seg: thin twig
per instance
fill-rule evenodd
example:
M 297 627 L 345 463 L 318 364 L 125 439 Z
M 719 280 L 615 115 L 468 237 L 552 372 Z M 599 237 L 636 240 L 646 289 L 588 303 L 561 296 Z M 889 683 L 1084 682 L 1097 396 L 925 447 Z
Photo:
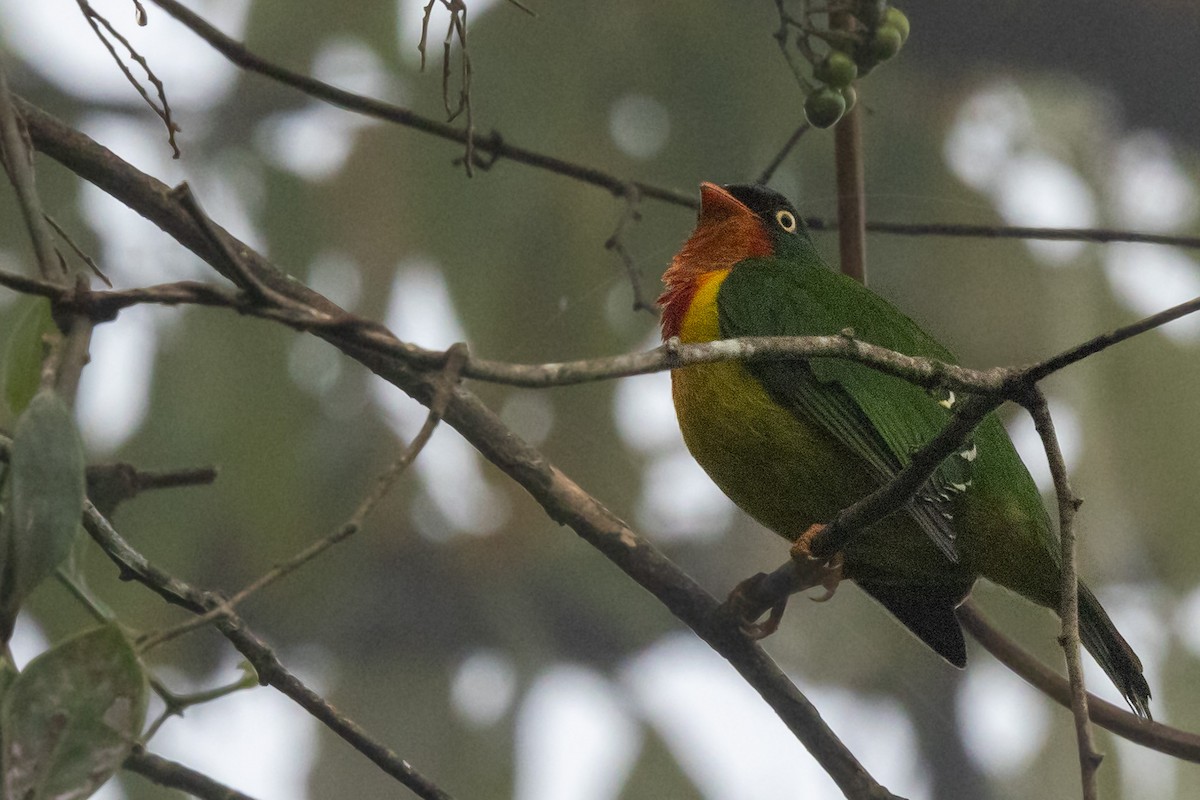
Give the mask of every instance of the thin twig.
M 271 648 L 253 632 L 239 616 L 232 612 L 216 622 L 217 628 L 254 667 L 262 683 L 273 687 L 290 698 L 379 767 L 425 800 L 450 800 L 450 795 L 434 784 L 388 748 L 375 740 L 360 726 L 335 708 L 285 668 Z M 84 528 L 120 570 L 122 579 L 138 581 L 167 601 L 201 615 L 220 604 L 221 600 L 216 594 L 199 590 L 155 566 L 128 544 L 90 502 L 85 502 Z M 7 448 L 11 442 L 0 436 L 0 447 Z
M 254 688 L 259 685 L 259 679 L 247 662 L 243 662 L 244 670 L 243 676 L 234 682 L 202 691 L 185 694 L 177 694 L 169 689 L 157 679 L 151 679 L 151 685 L 164 703 L 164 709 L 140 737 L 142 744 L 149 742 L 168 719 L 177 716 L 182 716 L 188 708 L 213 701 L 241 691 Z
M 280 66 L 255 54 L 174 0 L 152 0 L 238 66 L 294 88 L 308 95 L 349 111 L 414 129 L 441 138 L 465 144 L 465 135 L 460 129 L 422 116 L 405 108 L 343 90 Z M 952 237 L 1044 239 L 1106 243 L 1121 242 L 1142 242 L 1200 249 L 1200 236 L 1163 235 L 1110 229 L 1018 227 L 965 224 L 868 222 L 867 231 L 901 235 L 936 235 Z M 623 178 L 599 169 L 511 144 L 494 131 L 486 137 L 476 137 L 475 150 L 488 153 L 493 160 L 504 158 L 602 188 L 622 198 L 627 186 L 636 186 L 642 197 L 693 210 L 700 208 L 697 194 Z M 62 128 L 58 120 L 18 97 L 18 107 L 43 138 L 37 147 L 53 157 L 70 161 L 72 154 L 64 139 L 55 140 L 54 133 L 78 143 L 75 131 Z M 837 221 L 807 216 L 805 225 L 816 231 L 837 230 Z
M 867 231 L 877 233 L 910 236 L 927 236 L 1062 241 L 1078 241 L 1101 244 L 1116 243 L 1142 243 L 1196 249 L 1200 249 L 1200 236 L 1161 234 L 1102 228 L 1068 228 L 946 223 L 900 223 L 875 221 L 867 223 Z M 805 218 L 811 230 L 836 230 L 836 223 L 818 218 Z
M 1073 520 L 1080 503 L 1071 489 L 1063 456 L 1044 394 L 1035 385 L 1023 403 L 1033 419 L 1048 459 L 1058 504 L 1061 553 L 1061 598 L 1059 611 L 1062 627 L 1060 642 L 1064 651 L 1071 694 L 1071 709 L 1074 717 L 1081 775 L 1083 800 L 1096 800 L 1098 793 L 1096 774 L 1102 758 L 1095 748 L 1088 712 L 1088 700 L 1084 681 L 1080 649 L 1077 562 Z
M 231 273 L 236 276 L 235 284 L 249 295 L 253 301 L 266 305 L 290 305 L 286 297 L 274 291 L 262 282 L 255 273 L 247 268 L 239 255 L 217 231 L 215 224 L 203 209 L 188 183 L 183 181 L 172 190 L 173 195 L 183 209 L 189 214 L 217 252 L 225 259 L 228 272 L 223 271 L 223 275 Z
M 78 6 L 99 40 L 108 51 L 126 79 L 136 90 L 146 103 L 162 120 L 168 132 L 168 140 L 173 152 L 173 158 L 178 159 L 181 155 L 175 136 L 181 129 L 173 119 L 164 86 L 145 59 L 119 31 L 102 15 L 98 12 L 85 0 L 76 0 Z M 158 105 L 126 65 L 100 26 L 122 44 L 131 59 L 143 69 L 147 78 L 154 86 L 159 100 Z M 145 24 L 145 11 L 139 4 L 135 4 L 135 12 L 139 26 Z
M 645 295 L 642 283 L 642 275 L 631 253 L 624 243 L 624 236 L 628 226 L 641 220 L 640 203 L 640 192 L 637 186 L 630 185 L 625 193 L 626 206 L 617 223 L 615 230 L 605 243 L 605 248 L 616 253 L 623 263 L 632 288 L 634 311 L 646 311 L 652 314 L 657 314 L 657 308 Z
M 1031 383 L 1039 381 L 1053 373 L 1072 365 L 1097 352 L 1186 316 L 1200 311 L 1200 297 L 1196 297 L 1127 325 L 1119 327 L 1110 332 L 1099 335 L 1075 347 L 1049 358 L 1029 369 L 1028 379 Z
M 771 179 L 775 172 L 799 142 L 802 137 L 812 127 L 806 120 L 796 128 L 784 145 L 756 178 L 756 183 L 766 185 Z
M 33 156 L 34 149 L 9 89 L 4 69 L 0 64 L 0 155 L 5 169 L 16 193 L 19 207 L 32 243 L 40 275 L 44 281 L 60 284 L 67 283 L 67 271 L 55 254 L 53 239 L 46 224 L 34 177 Z
M 43 215 L 46 221 L 53 229 L 71 248 L 76 254 L 90 269 L 94 275 L 98 278 L 109 288 L 113 288 L 112 282 L 102 271 L 92 257 L 85 253 L 67 232 L 51 215 L 44 213 Z
M 204 774 L 178 763 L 146 751 L 138 746 L 126 759 L 122 765 L 124 769 L 140 775 L 161 786 L 180 790 L 192 796 L 206 800 L 254 800 L 254 798 L 228 786 L 222 784 Z
M 472 177 L 475 164 L 475 137 L 470 87 L 472 71 L 467 40 L 466 6 L 463 0 L 440 0 L 450 14 L 446 35 L 443 42 L 442 71 L 442 94 L 448 122 L 452 121 L 465 110 L 466 114 L 465 135 L 465 153 L 462 159 L 467 176 Z M 451 69 L 451 44 L 456 37 L 460 45 L 460 89 L 456 108 L 452 108 L 450 101 Z M 426 67 L 428 32 L 434 6 L 439 0 L 430 0 L 423 9 L 421 32 L 418 48 L 421 58 L 421 71 Z
M 3 151 L 5 167 L 16 192 L 19 205 L 33 244 L 41 278 L 48 283 L 66 285 L 70 278 L 65 262 L 58 254 L 37 191 L 33 167 L 33 145 L 27 129 L 22 123 L 23 116 L 17 108 L 14 96 L 10 93 L 2 65 L 0 65 L 0 147 Z M 81 314 L 56 317 L 56 323 L 64 335 L 61 346 L 60 361 L 56 366 L 54 388 L 69 405 L 74 403 L 82 370 L 88 361 L 93 322 Z
M 426 446 L 441 419 L 453 388 L 460 379 L 462 367 L 468 357 L 465 345 L 460 344 L 449 349 L 450 356 L 440 376 L 441 385 L 422 426 L 404 451 L 377 480 L 347 521 L 325 537 L 318 540 L 286 561 L 277 565 L 226 600 L 203 614 L 177 626 L 142 637 L 137 643 L 138 650 L 143 653 L 172 639 L 205 626 L 219 618 L 228 616 L 231 611 L 253 594 L 295 571 L 335 545 L 345 540 L 360 530 L 367 517 Z
M 1020 647 L 988 622 L 972 599 L 968 599 L 957 609 L 957 615 L 965 630 L 998 660 L 1039 691 L 1066 708 L 1072 708 L 1071 689 L 1067 680 Z M 1168 755 L 1195 763 L 1200 763 L 1200 735 L 1184 731 L 1139 717 L 1124 708 L 1108 702 L 1088 693 L 1088 711 L 1092 721 L 1122 738 Z
M 137 469 L 134 465 L 124 462 L 89 465 L 86 470 L 86 477 L 88 496 L 104 516 L 111 517 L 119 505 L 138 496 L 143 491 L 212 484 L 217 476 L 217 470 L 213 467 L 190 468 L 164 471 L 147 471 Z

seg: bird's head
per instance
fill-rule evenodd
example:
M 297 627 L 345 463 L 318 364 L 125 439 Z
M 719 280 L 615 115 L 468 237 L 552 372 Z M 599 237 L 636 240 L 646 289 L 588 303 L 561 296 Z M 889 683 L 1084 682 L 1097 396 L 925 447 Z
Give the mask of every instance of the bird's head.
M 662 278 L 666 288 L 657 301 L 663 310 L 661 323 L 664 340 L 678 334 L 685 314 L 702 279 L 713 273 L 730 269 L 740 262 L 752 258 L 770 258 L 810 240 L 798 212 L 784 196 L 761 185 L 742 184 L 721 186 L 706 182 L 701 184 L 701 205 L 695 229 L 676 255 Z

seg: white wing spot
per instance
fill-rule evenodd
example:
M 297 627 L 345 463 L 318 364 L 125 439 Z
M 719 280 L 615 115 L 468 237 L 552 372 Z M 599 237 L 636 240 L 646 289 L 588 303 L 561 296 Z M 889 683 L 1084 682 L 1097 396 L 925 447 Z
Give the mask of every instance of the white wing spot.
M 973 462 L 978 456 L 977 446 L 973 444 L 970 449 L 959 452 L 958 455 L 960 456 L 968 462 Z
M 972 482 L 968 481 L 964 483 L 951 483 L 950 486 L 954 491 L 961 492 L 965 492 Z
M 956 401 L 956 396 L 952 390 L 948 391 L 948 395 L 946 399 L 939 401 L 940 405 L 948 409 L 952 408 Z

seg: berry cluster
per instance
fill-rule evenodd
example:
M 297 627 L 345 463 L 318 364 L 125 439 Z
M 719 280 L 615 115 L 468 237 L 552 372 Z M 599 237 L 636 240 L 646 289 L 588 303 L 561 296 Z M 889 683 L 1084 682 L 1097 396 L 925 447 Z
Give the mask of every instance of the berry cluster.
M 856 93 L 852 83 L 859 77 L 865 76 L 878 65 L 896 55 L 908 38 L 910 27 L 908 19 L 901 10 L 883 3 L 867 2 L 862 5 L 856 16 L 860 27 L 855 34 L 841 38 L 829 38 L 830 50 L 824 57 L 814 63 L 812 74 L 818 85 L 809 92 L 804 105 L 807 120 L 815 127 L 827 128 L 835 124 L 856 102 Z

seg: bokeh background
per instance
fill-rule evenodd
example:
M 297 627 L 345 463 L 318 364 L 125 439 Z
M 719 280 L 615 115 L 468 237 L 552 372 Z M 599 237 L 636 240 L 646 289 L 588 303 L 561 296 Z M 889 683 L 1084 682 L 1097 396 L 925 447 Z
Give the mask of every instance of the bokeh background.
M 249 602 L 242 611 L 288 663 L 336 705 L 458 798 L 837 798 L 838 790 L 737 675 L 636 586 L 444 428 L 360 535 Z M 161 123 L 139 102 L 70 0 L 0 0 L 4 65 L 14 89 L 167 183 L 188 180 L 213 218 L 328 297 L 428 348 L 465 340 L 485 358 L 538 362 L 615 354 L 654 345 L 656 319 L 635 310 L 622 263 L 603 247 L 626 207 L 603 190 L 507 161 L 466 178 L 457 145 L 354 116 L 237 69 L 151 4 L 145 29 L 126 0 L 94 4 L 148 56 L 182 125 L 183 158 L 172 162 Z M 1197 234 L 1200 10 L 1192 1 L 950 3 L 909 0 L 913 34 L 901 55 L 863 85 L 868 211 L 874 220 L 1112 227 Z M 154 562 L 199 585 L 231 592 L 346 519 L 374 478 L 420 426 L 423 409 L 316 339 L 218 310 L 142 308 L 98 330 L 78 409 L 92 460 L 128 460 L 148 469 L 217 464 L 216 486 L 143 495 L 116 514 L 117 528 Z M 744 181 L 758 174 L 801 121 L 802 97 L 774 42 L 774 3 L 529 1 L 536 19 L 500 0 L 467 0 L 475 119 L 480 132 L 628 177 L 692 192 L 701 180 Z M 1099 355 L 1046 383 L 1083 510 L 1081 569 L 1147 665 L 1157 719 L 1200 730 L 1200 467 L 1200 319 L 1185 319 Z M 794 601 L 780 632 L 765 644 L 879 781 L 908 798 L 1060 798 L 1077 793 L 1078 771 L 1070 718 L 975 647 L 965 672 L 947 666 L 850 585 L 824 606 Z M 873 236 L 868 240 L 869 281 L 976 366 L 1030 362 L 1200 293 L 1198 254 L 1171 247 Z M 717 594 L 785 557 L 785 544 L 731 507 L 684 452 L 669 402 L 669 378 L 662 375 L 542 392 L 474 386 L 515 430 Z M 264 56 L 348 88 L 440 116 L 443 9 L 434 10 L 430 68 L 419 72 L 420 2 L 409 0 L 321 3 L 286 0 L 193 0 L 189 6 Z M 255 689 L 195 709 L 163 726 L 151 748 L 261 798 L 392 798 L 405 792 L 271 689 Z M 38 161 L 44 204 L 121 287 L 216 276 L 145 220 L 47 160 Z M 1101 735 L 1105 797 L 1190 798 L 1200 793 L 1200 769 Z M 153 668 L 179 692 L 235 680 L 236 653 L 209 630 L 152 652 Z M 649 293 L 694 220 L 689 210 L 647 200 L 624 236 Z M 809 215 L 833 217 L 832 136 L 808 134 L 772 181 Z M 37 592 L 13 644 L 22 660 L 87 623 L 87 616 L 58 585 Z M 1059 664 L 1055 617 L 986 585 L 975 592 L 996 623 L 1046 660 Z M 91 553 L 91 585 L 133 628 L 154 629 L 182 618 Z M 0 265 L 28 271 L 29 253 L 10 191 L 0 191 Z M 1044 490 L 1050 481 L 1028 419 L 1011 414 L 1011 430 Z M 169 795 L 134 775 L 104 789 L 106 800 Z M 14 296 L 0 292 L 0 337 L 12 327 Z M 1089 660 L 1092 690 L 1115 695 Z M 835 260 L 835 237 L 818 233 L 818 245 Z

